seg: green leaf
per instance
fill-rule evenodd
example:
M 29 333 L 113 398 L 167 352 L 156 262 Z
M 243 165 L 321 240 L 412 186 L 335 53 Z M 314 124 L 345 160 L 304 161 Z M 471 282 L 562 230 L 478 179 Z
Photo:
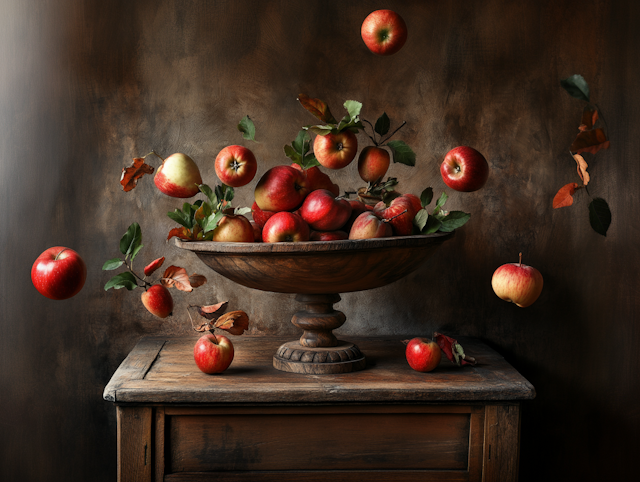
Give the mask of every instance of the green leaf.
M 429 216 L 426 224 L 421 233 L 422 234 L 431 234 L 436 232 L 440 229 L 441 225 L 441 221 L 436 218 L 432 216 Z
M 244 138 L 250 140 L 255 141 L 255 126 L 252 120 L 251 120 L 247 114 L 240 122 L 237 127 L 242 134 Z
M 420 209 L 414 218 L 413 222 L 420 232 L 423 230 L 428 220 L 429 216 L 428 212 L 424 209 Z
M 611 212 L 607 203 L 603 198 L 594 198 L 588 207 L 589 211 L 589 218 L 592 229 L 598 233 L 606 237 L 607 231 L 611 223 L 612 217 Z
M 318 161 L 313 153 L 310 153 L 305 156 L 301 164 L 304 169 L 308 169 L 312 167 L 319 166 L 320 166 L 320 162 Z
M 403 141 L 391 141 L 386 144 L 392 149 L 393 159 L 393 163 L 399 163 L 404 164 L 410 166 L 415 166 L 416 159 L 416 155 L 408 145 Z
M 106 291 L 111 288 L 117 289 L 124 288 L 132 290 L 138 287 L 136 279 L 131 272 L 127 271 L 119 274 L 110 279 L 105 285 L 104 290 Z
M 464 225 L 470 218 L 470 214 L 459 211 L 451 211 L 441 222 L 440 231 L 445 232 L 450 232 Z
M 303 156 L 309 151 L 310 145 L 310 137 L 308 132 L 304 130 L 300 130 L 296 138 L 292 143 L 292 147 L 294 148 L 296 152 Z
M 211 203 L 214 206 L 218 204 L 218 200 L 213 191 L 209 186 L 205 184 L 202 184 L 198 186 L 201 192 L 207 196 Z
M 362 103 L 359 102 L 354 100 L 347 100 L 344 104 L 345 109 L 348 111 L 349 115 L 352 120 L 357 118 L 359 115 L 362 107 Z
M 123 260 L 119 258 L 114 258 L 105 262 L 102 268 L 102 270 L 113 270 L 118 268 L 124 264 L 124 260 Z
M 141 246 L 141 241 L 142 237 L 141 233 L 141 229 L 138 223 L 132 223 L 129 227 L 127 231 L 123 236 L 120 241 L 120 250 L 123 255 L 125 255 L 125 258 L 130 255 L 135 251 L 137 252 Z
M 334 126 L 326 125 L 314 125 L 310 126 L 306 126 L 302 129 L 309 130 L 312 132 L 317 135 L 326 135 L 332 132 L 332 131 L 335 127 Z
M 234 214 L 237 215 L 244 215 L 250 213 L 252 211 L 250 207 L 241 207 L 243 208 L 238 207 L 234 209 Z
M 420 196 L 421 206 L 425 207 L 430 204 L 433 198 L 433 190 L 430 186 L 424 190 L 423 191 Z
M 172 212 L 168 212 L 167 215 L 169 218 L 190 230 L 193 226 L 193 223 L 191 217 L 184 214 L 180 209 L 176 209 Z
M 376 121 L 374 130 L 381 136 L 387 134 L 390 128 L 390 120 L 386 113 L 384 113 Z
M 203 224 L 203 231 L 206 233 L 213 230 L 217 227 L 219 221 L 224 215 L 222 212 L 218 211 L 205 218 L 205 222 Z
M 444 191 L 436 203 L 435 208 L 436 209 L 440 210 L 444 205 L 446 202 L 448 198 L 448 196 Z
M 590 90 L 588 85 L 585 79 L 580 75 L 577 74 L 572 76 L 565 79 L 561 80 L 561 86 L 572 96 L 576 98 L 584 100 L 588 102 L 590 101 Z
M 292 160 L 295 163 L 302 165 L 302 159 L 300 155 L 293 147 L 289 145 L 285 145 L 284 150 L 285 156 Z

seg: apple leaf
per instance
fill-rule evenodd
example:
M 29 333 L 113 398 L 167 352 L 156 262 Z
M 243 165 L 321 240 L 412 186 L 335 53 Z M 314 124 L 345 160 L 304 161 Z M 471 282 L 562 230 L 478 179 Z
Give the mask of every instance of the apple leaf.
M 219 222 L 225 215 L 220 211 L 216 211 L 218 212 L 213 213 L 205 219 L 203 223 L 202 228 L 205 233 L 212 231 L 217 227 Z
M 429 216 L 429 215 L 426 209 L 421 209 L 416 215 L 414 218 L 413 222 L 414 226 L 416 226 L 419 232 L 423 232 L 422 231 L 427 223 Z
M 580 75 L 577 74 L 572 76 L 565 79 L 561 80 L 561 86 L 572 96 L 576 98 L 584 100 L 588 102 L 590 101 L 590 90 L 588 84 L 584 78 Z
M 189 276 L 184 268 L 178 267 L 172 265 L 166 269 L 161 280 L 161 284 L 167 288 L 174 287 L 181 291 L 189 292 L 193 289 L 191 285 L 189 280 Z
M 239 123 L 237 126 L 238 130 L 242 133 L 244 139 L 255 141 L 255 126 L 252 120 L 251 120 L 247 114 Z
M 588 165 L 582 156 L 578 154 L 574 154 L 573 157 L 577 163 L 577 170 L 578 174 L 583 182 L 584 186 L 588 185 L 589 181 L 590 181 L 590 177 L 587 171 Z
M 167 241 L 173 237 L 177 237 L 180 239 L 188 241 L 195 240 L 193 239 L 191 230 L 185 227 L 178 228 L 172 228 L 168 234 Z
M 314 133 L 314 134 L 323 136 L 328 134 L 332 132 L 334 130 L 334 126 L 326 125 L 310 125 L 312 126 L 307 126 L 303 127 L 303 129 L 308 130 Z
M 553 209 L 570 206 L 573 204 L 573 197 L 575 190 L 579 187 L 577 183 L 569 183 L 562 187 L 557 193 L 554 197 L 553 202 Z
M 145 276 L 149 276 L 155 272 L 155 271 L 161 267 L 165 260 L 165 257 L 161 257 L 153 261 L 144 268 L 144 274 Z
M 109 280 L 105 285 L 104 290 L 106 291 L 111 288 L 118 289 L 125 288 L 129 290 L 132 290 L 138 287 L 138 285 L 135 276 L 129 271 L 125 271 L 127 272 L 120 273 Z
M 429 216 L 427 220 L 427 222 L 421 233 L 422 234 L 431 234 L 436 232 L 440 230 L 441 224 L 442 224 L 440 220 L 433 216 Z
M 428 206 L 431 202 L 433 198 L 433 190 L 430 186 L 421 193 L 420 198 L 421 203 L 422 207 L 424 207 Z
M 125 257 L 129 256 L 132 261 L 143 246 L 141 243 L 142 238 L 140 225 L 134 222 L 129 227 L 127 231 L 120 240 L 120 251 Z
M 609 149 L 610 143 L 602 127 L 590 130 L 580 131 L 570 147 L 571 152 L 578 154 L 584 152 L 588 152 L 595 154 L 601 149 Z
M 442 232 L 451 232 L 460 227 L 464 225 L 470 218 L 470 214 L 460 211 L 450 211 L 441 221 L 441 225 L 439 229 Z
M 391 141 L 387 143 L 392 152 L 393 156 L 393 163 L 399 163 L 404 164 L 410 166 L 415 166 L 416 160 L 416 155 L 410 147 L 403 141 L 396 140 L 398 141 Z
M 308 131 L 302 129 L 298 134 L 296 138 L 291 145 L 285 145 L 284 148 L 285 155 L 304 169 L 320 165 L 313 153 L 309 153 L 311 140 Z
M 612 219 L 611 212 L 607 203 L 603 198 L 594 198 L 588 206 L 589 212 L 589 218 L 591 226 L 597 233 L 606 237 L 606 234 Z
M 584 108 L 580 127 L 579 128 L 580 131 L 592 130 L 597 121 L 598 117 L 598 111 L 594 108 L 588 105 Z
M 213 305 L 203 306 L 201 307 L 199 306 L 197 307 L 199 315 L 209 320 L 215 320 L 220 316 L 225 313 L 228 305 L 228 301 L 224 301 Z
M 131 191 L 136 187 L 138 180 L 146 174 L 151 174 L 154 172 L 154 168 L 145 163 L 144 158 L 134 158 L 132 164 L 128 167 L 122 169 L 122 172 L 120 182 L 125 192 Z
M 124 264 L 124 260 L 120 258 L 114 258 L 105 262 L 102 268 L 102 270 L 113 270 L 118 268 Z
M 465 354 L 463 347 L 455 339 L 437 332 L 432 335 L 436 342 L 443 352 L 452 363 L 458 366 L 470 365 L 474 365 L 477 363 L 476 359 Z
M 216 205 L 218 202 L 218 200 L 213 190 L 206 184 L 202 184 L 197 186 L 199 187 L 199 188 L 202 193 L 208 198 L 212 205 Z
M 319 99 L 312 98 L 304 94 L 299 94 L 297 99 L 303 107 L 317 118 L 323 122 L 329 124 L 334 124 L 337 122 L 331 113 L 328 105 L 323 101 Z
M 213 327 L 224 330 L 233 335 L 242 335 L 249 325 L 249 319 L 247 314 L 243 311 L 237 310 L 225 314 L 218 318 Z
M 390 127 L 390 120 L 385 111 L 378 119 L 375 124 L 374 128 L 375 132 L 382 136 L 386 135 L 389 131 Z
M 344 104 L 344 106 L 352 120 L 357 118 L 360 114 L 362 106 L 362 103 L 359 102 L 354 100 L 347 100 Z
M 196 274 L 195 273 L 189 277 L 189 282 L 193 289 L 201 286 L 205 284 L 207 281 L 206 277 L 202 275 Z
M 440 211 L 445 204 L 448 199 L 448 196 L 444 191 L 436 203 L 433 214 L 437 214 Z
M 193 227 L 194 219 L 191 214 L 191 211 L 185 212 L 179 209 L 176 209 L 172 212 L 168 212 L 167 215 L 168 217 L 182 226 L 190 230 Z

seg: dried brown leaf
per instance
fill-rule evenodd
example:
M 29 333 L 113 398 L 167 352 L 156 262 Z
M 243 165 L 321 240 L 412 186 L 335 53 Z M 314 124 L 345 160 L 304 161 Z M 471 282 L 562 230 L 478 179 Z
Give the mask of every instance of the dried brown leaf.
M 183 268 L 175 266 L 169 266 L 165 271 L 161 280 L 162 285 L 168 288 L 170 287 L 174 287 L 180 291 L 191 292 L 193 289 L 189 281 L 189 277 L 186 270 Z
M 591 129 L 593 130 L 580 131 L 571 146 L 571 152 L 578 154 L 584 152 L 588 152 L 595 154 L 601 149 L 605 149 L 609 148 L 610 144 L 603 129 L 601 128 Z
M 578 130 L 582 131 L 592 130 L 594 126 L 597 121 L 598 117 L 598 111 L 588 106 L 583 110 L 582 120 Z
M 578 154 L 574 154 L 573 157 L 577 163 L 577 170 L 578 174 L 583 182 L 584 186 L 588 185 L 590 180 L 590 176 L 587 171 L 588 165 L 582 156 Z
M 202 275 L 196 274 L 195 273 L 189 277 L 189 281 L 191 286 L 194 288 L 204 285 L 207 281 L 206 277 Z
M 214 327 L 224 330 L 233 335 L 241 335 L 244 331 L 248 329 L 249 323 L 248 315 L 244 311 L 238 310 L 223 314 L 215 323 Z
M 328 106 L 325 102 L 319 99 L 312 98 L 304 94 L 298 94 L 298 100 L 304 108 L 312 114 L 317 118 L 323 122 L 329 124 L 333 124 L 337 123 L 336 119 L 332 115 Z
M 154 168 L 144 162 L 144 158 L 134 158 L 132 164 L 128 167 L 122 169 L 120 183 L 123 187 L 123 191 L 127 192 L 133 190 L 136 186 L 139 179 L 146 174 L 151 174 L 154 172 Z
M 228 304 L 227 300 L 225 302 L 221 302 L 213 305 L 203 306 L 201 307 L 199 306 L 197 307 L 199 315 L 209 320 L 215 320 L 226 311 Z
M 569 206 L 573 204 L 573 197 L 575 190 L 579 187 L 577 183 L 569 183 L 562 187 L 557 193 L 554 197 L 553 202 L 553 208 L 555 209 Z

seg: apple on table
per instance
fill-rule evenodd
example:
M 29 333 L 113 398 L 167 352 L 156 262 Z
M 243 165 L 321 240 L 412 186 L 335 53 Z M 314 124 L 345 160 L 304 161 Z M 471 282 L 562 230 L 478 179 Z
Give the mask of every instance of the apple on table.
M 225 335 L 215 335 L 211 333 L 206 333 L 199 338 L 194 347 L 194 360 L 198 368 L 203 372 L 209 374 L 222 373 L 229 367 L 233 360 L 234 356 L 234 348 L 232 342 Z
M 202 184 L 202 178 L 198 167 L 194 161 L 188 156 L 182 153 L 175 153 L 164 159 L 162 165 L 158 168 L 154 177 L 154 183 L 160 191 L 169 196 L 179 198 L 187 198 L 192 197 L 200 192 L 198 186 Z
M 382 9 L 370 13 L 365 19 L 361 27 L 361 36 L 365 44 L 370 51 L 376 55 L 387 56 L 397 53 L 404 45 L 407 39 L 407 27 L 405 22 L 402 17 L 392 10 Z
M 75 296 L 83 287 L 86 281 L 87 271 L 86 265 L 81 256 L 75 251 L 69 248 L 58 246 L 47 249 L 39 255 L 32 266 L 31 275 L 32 283 L 39 292 L 46 297 L 55 300 L 63 300 Z
M 512 302 L 520 307 L 527 307 L 534 303 L 540 295 L 543 288 L 543 278 L 540 272 L 536 268 L 522 264 L 522 253 L 519 253 L 519 263 L 511 263 L 505 264 L 496 269 L 492 277 L 491 283 L 494 291 L 498 297 L 506 301 Z
M 408 363 L 412 369 L 421 372 L 429 372 L 433 370 L 439 365 L 441 358 L 441 350 L 438 344 L 434 341 L 428 338 L 417 337 L 410 340 L 406 346 L 405 355 Z
M 440 168 L 441 173 L 443 180 L 448 187 L 457 191 L 466 192 L 473 192 L 478 190 L 484 186 L 488 179 L 489 175 L 489 166 L 484 156 L 475 149 L 467 146 L 459 146 L 449 151 L 445 156 Z

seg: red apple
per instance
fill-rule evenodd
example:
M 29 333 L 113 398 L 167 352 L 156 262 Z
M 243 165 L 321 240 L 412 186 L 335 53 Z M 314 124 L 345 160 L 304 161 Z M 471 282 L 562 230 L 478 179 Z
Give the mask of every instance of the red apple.
M 302 172 L 290 166 L 280 165 L 269 169 L 262 177 L 259 181 L 255 189 L 254 195 L 256 204 L 261 210 L 277 212 L 282 211 L 291 211 L 297 209 L 302 203 L 309 191 L 308 184 L 308 180 Z
M 413 234 L 413 220 L 417 213 L 414 208 L 412 201 L 404 196 L 399 196 L 391 201 L 390 205 L 387 207 L 384 202 L 380 202 L 374 207 L 374 211 L 380 213 L 381 217 L 389 222 L 393 229 L 394 234 L 398 236 L 405 236 Z
M 233 360 L 234 356 L 234 348 L 232 343 L 226 336 L 207 333 L 199 338 L 194 347 L 194 360 L 198 368 L 203 372 L 207 374 L 222 373 L 229 367 Z
M 321 165 L 329 169 L 340 169 L 345 167 L 352 162 L 356 155 L 358 147 L 357 139 L 354 133 L 348 130 L 344 130 L 336 134 L 331 133 L 324 135 L 317 135 L 314 141 L 314 153 L 316 158 Z
M 383 177 L 386 173 L 390 164 L 390 156 L 388 151 L 382 148 L 375 146 L 366 146 L 361 152 L 358 159 L 358 172 L 362 180 L 366 182 L 375 182 Z
M 344 240 L 348 239 L 348 235 L 346 232 L 339 230 L 335 231 L 312 231 L 310 235 L 310 241 L 323 241 Z
M 250 221 L 252 227 L 254 232 L 254 242 L 262 242 L 262 227 L 257 223 L 254 221 Z
M 305 173 L 307 178 L 309 191 L 313 191 L 319 189 L 326 189 L 333 193 L 337 197 L 341 193 L 338 185 L 332 182 L 331 178 L 325 173 L 320 170 L 318 166 L 314 166 L 310 168 L 305 169 L 297 163 L 292 163 L 291 166 Z
M 300 215 L 310 228 L 317 231 L 333 231 L 342 227 L 348 220 L 352 209 L 350 204 L 345 198 L 337 198 L 330 191 L 323 189 L 318 189 L 307 195 L 300 209 Z
M 269 211 L 265 211 L 261 210 L 255 201 L 254 201 L 252 205 L 252 216 L 254 221 L 262 228 L 268 219 L 275 214 L 275 212 Z
M 383 9 L 374 11 L 366 17 L 361 27 L 361 35 L 364 42 L 372 53 L 383 56 L 391 55 L 399 51 L 405 43 L 407 38 L 407 26 L 403 19 L 396 13 L 390 10 Z
M 166 158 L 163 163 L 157 170 L 154 178 L 154 182 L 160 191 L 169 196 L 179 198 L 188 198 L 194 196 L 199 193 L 199 189 L 198 185 L 202 184 L 202 179 L 198 167 L 190 157 L 181 153 L 176 153 Z
M 494 291 L 498 297 L 504 300 L 515 303 L 518 307 L 527 307 L 536 301 L 541 293 L 543 286 L 543 278 L 540 272 L 535 268 L 522 264 L 522 255 L 520 252 L 520 259 L 518 263 L 511 263 L 500 266 L 493 274 L 491 283 Z
M 379 213 L 372 211 L 365 211 L 356 218 L 349 232 L 349 239 L 367 239 L 376 238 L 391 237 L 393 234 L 392 228 L 388 222 L 380 217 Z
M 416 195 L 408 193 L 404 194 L 402 194 L 402 197 L 409 199 L 416 213 L 422 209 L 422 204 L 420 198 Z
M 225 184 L 232 187 L 240 187 L 245 185 L 252 181 L 257 171 L 257 161 L 252 151 L 243 146 L 235 145 L 224 147 L 218 154 L 215 161 L 215 168 L 216 174 L 221 181 Z
M 373 207 L 368 205 L 357 199 L 352 199 L 348 201 L 352 208 L 351 214 L 349 218 L 345 224 L 342 229 L 349 232 L 356 218 L 362 213 L 368 210 L 373 210 Z
M 37 258 L 32 266 L 31 275 L 32 283 L 39 292 L 46 297 L 55 300 L 61 300 L 70 298 L 78 293 L 83 287 L 86 281 L 87 269 L 83 260 L 77 252 L 69 248 L 57 246 L 46 250 Z
M 250 222 L 245 216 L 229 214 L 221 218 L 217 226 L 213 231 L 212 241 L 223 242 L 254 242 L 254 230 Z
M 262 233 L 262 240 L 267 243 L 284 242 L 297 242 L 308 241 L 310 233 L 308 224 L 298 214 L 286 211 L 282 211 L 275 214 L 269 219 L 263 228 Z
M 483 187 L 487 180 L 489 175 L 489 167 L 487 162 L 483 155 L 473 148 L 465 146 L 459 146 L 449 151 L 446 155 L 441 165 L 440 169 L 443 180 L 448 187 L 455 190 L 463 192 L 471 192 L 476 191 Z
M 143 304 L 150 313 L 160 318 L 166 318 L 172 314 L 173 306 L 173 300 L 171 294 L 167 288 L 160 284 L 155 284 L 142 293 L 141 298 Z
M 441 358 L 441 350 L 437 343 L 427 338 L 414 338 L 407 344 L 405 353 L 407 361 L 412 369 L 421 372 L 429 372 L 436 368 L 440 362 Z

